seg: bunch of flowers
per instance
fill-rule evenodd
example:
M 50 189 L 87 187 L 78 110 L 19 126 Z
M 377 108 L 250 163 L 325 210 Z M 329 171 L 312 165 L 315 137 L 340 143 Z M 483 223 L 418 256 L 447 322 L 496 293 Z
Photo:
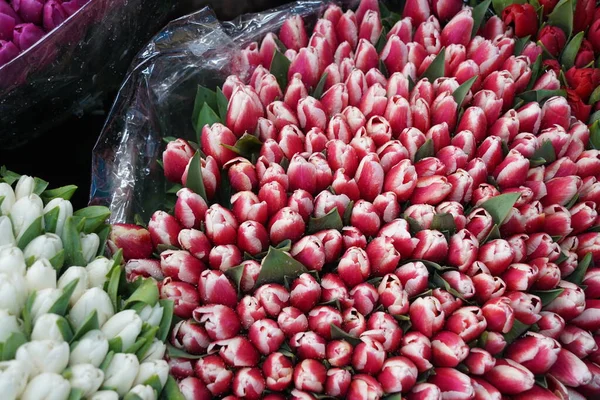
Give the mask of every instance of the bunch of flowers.
M 32 46 L 87 3 L 90 0 L 70 0 L 66 1 L 56 0 L 12 0 L 10 5 L 7 0 L 0 0 L 0 67 L 7 63 Z
M 139 281 L 129 288 L 122 289 L 124 281 L 120 253 L 112 260 L 98 255 L 103 253 L 105 239 L 110 228 L 104 223 L 109 211 L 103 207 L 90 207 L 74 211 L 69 199 L 77 187 L 70 186 L 46 191 L 47 183 L 37 178 L 20 176 L 3 169 L 0 185 L 0 389 L 2 399 L 47 400 L 88 399 L 101 400 L 136 399 L 155 400 L 167 382 L 169 368 L 163 358 L 165 350 L 164 341 L 171 321 L 172 303 L 159 299 L 158 289 L 152 281 Z M 10 185 L 16 181 L 15 189 Z
M 408 0 L 401 15 L 372 0 L 363 0 L 355 12 L 331 4 L 309 33 L 300 15 L 285 20 L 277 37 L 273 32 L 242 50 L 241 60 L 252 67 L 249 76 L 230 76 L 216 92 L 199 86 L 193 117 L 199 143 L 171 137 L 161 158 L 166 178 L 175 184 L 168 192 L 175 195 L 172 210 L 155 212 L 147 225 L 117 224 L 110 233 L 109 247 L 123 250 L 128 280 L 149 276 L 157 281 L 162 298 L 173 300 L 177 320 L 170 334 L 166 358 L 185 398 L 310 399 L 328 397 L 353 399 L 580 399 L 600 396 L 600 269 L 592 267 L 600 258 L 597 203 L 600 198 L 600 130 L 582 122 L 542 62 L 541 45 L 514 37 L 520 22 L 510 21 L 509 12 L 484 20 L 491 1 L 472 8 L 456 0 Z

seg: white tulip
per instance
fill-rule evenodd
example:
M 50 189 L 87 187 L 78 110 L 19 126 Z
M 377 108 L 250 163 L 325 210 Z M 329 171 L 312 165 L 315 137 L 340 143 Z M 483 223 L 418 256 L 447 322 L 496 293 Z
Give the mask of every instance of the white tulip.
M 8 313 L 7 310 L 0 309 L 0 343 L 5 342 L 11 335 L 13 333 L 21 332 L 21 322 L 17 318 L 17 317 Z
M 104 372 L 101 370 L 90 364 L 79 364 L 71 367 L 71 375 L 69 379 L 72 388 L 77 388 L 83 391 L 83 397 L 88 397 L 98 391 L 104 380 Z
M 0 216 L 0 246 L 10 245 L 15 246 L 16 244 L 16 240 L 14 236 L 12 224 L 10 218 L 7 216 Z
M 72 366 L 80 364 L 90 364 L 97 368 L 104 361 L 109 349 L 108 341 L 103 333 L 99 330 L 91 330 L 84 334 L 78 341 L 74 343 L 70 354 L 69 365 Z
M 62 241 L 58 235 L 51 233 L 46 233 L 35 238 L 25 247 L 24 252 L 25 259 L 29 259 L 31 257 L 38 259 L 45 258 L 49 260 L 58 254 L 63 248 Z
M 72 266 L 67 269 L 59 279 L 57 284 L 58 288 L 63 289 L 72 282 L 77 279 L 78 281 L 69 302 L 72 307 L 76 303 L 86 290 L 88 281 L 87 270 L 83 267 L 76 266 Z
M 154 307 L 148 305 L 143 308 L 140 312 L 140 316 L 143 321 L 153 326 L 159 326 L 162 319 L 163 314 L 164 310 L 160 303 L 156 303 Z
M 16 185 L 15 192 L 15 196 L 17 200 L 30 195 L 33 194 L 35 187 L 35 183 L 34 178 L 26 175 L 22 175 L 19 179 Z
M 25 280 L 23 276 L 15 274 L 0 273 L 0 309 L 4 309 L 11 314 L 16 316 L 20 315 L 27 298 L 27 288 Z
M 107 280 L 107 276 L 109 272 L 113 265 L 114 261 L 106 258 L 107 257 L 98 257 L 92 261 L 85 267 L 87 271 L 88 275 L 88 287 L 102 287 Z
M 91 396 L 88 400 L 119 400 L 119 395 L 117 392 L 110 390 L 103 390 L 97 392 Z
M 0 388 L 1 398 L 4 400 L 13 400 L 18 398 L 25 389 L 29 375 L 29 372 L 27 364 L 17 360 L 0 362 Z
M 17 236 L 17 243 L 25 232 L 36 219 L 43 215 L 43 203 L 40 197 L 32 193 L 31 195 L 18 199 L 11 208 L 10 216 L 13 226 L 13 228 Z
M 169 367 L 168 363 L 164 360 L 154 360 L 150 361 L 141 363 L 139 367 L 139 371 L 134 382 L 134 385 L 143 384 L 149 379 L 155 375 L 159 378 L 162 388 L 165 385 L 169 374 Z
M 29 382 L 20 400 L 67 400 L 69 396 L 71 389 L 69 382 L 60 375 L 55 373 L 43 373 L 36 376 Z
M 40 316 L 35 323 L 31 335 L 31 339 L 36 341 L 47 340 L 51 340 L 59 342 L 66 341 L 62 334 L 59 328 L 59 321 L 63 321 L 68 327 L 68 324 L 65 318 L 59 315 L 51 313 L 47 313 Z
M 80 328 L 92 311 L 96 310 L 98 318 L 99 326 L 103 326 L 108 319 L 114 315 L 114 310 L 110 298 L 107 293 L 100 288 L 91 288 L 86 290 L 83 294 L 71 309 L 69 313 L 69 318 L 75 331 Z
M 56 289 L 57 283 L 56 270 L 47 259 L 37 259 L 27 270 L 25 277 L 26 284 L 29 292 L 36 291 L 40 291 L 44 289 Z
M 101 328 L 102 331 L 109 340 L 118 337 L 122 340 L 122 349 L 125 350 L 132 346 L 140 333 L 142 328 L 143 322 L 139 315 L 133 310 L 124 310 L 111 317 Z
M 55 289 L 49 288 L 40 290 L 36 293 L 31 312 L 33 323 L 34 321 L 34 325 L 42 315 L 47 314 L 51 307 L 53 306 L 63 293 L 61 289 Z
M 0 273 L 15 274 L 23 276 L 26 268 L 25 257 L 22 251 L 17 247 L 13 245 L 5 245 L 0 247 Z
M 124 396 L 131 388 L 139 370 L 139 362 L 135 354 L 125 353 L 115 353 L 108 367 L 105 372 L 105 377 L 104 386 L 114 389 L 120 396 Z
M 166 351 L 166 344 L 161 341 L 155 338 L 141 361 L 144 362 L 155 360 L 159 360 L 163 359 Z
M 14 191 L 10 185 L 4 182 L 0 183 L 0 197 L 4 198 L 0 204 L 0 214 L 5 215 L 9 214 L 16 200 Z
M 100 240 L 98 235 L 94 233 L 86 234 L 81 233 L 80 236 L 81 244 L 82 248 L 83 256 L 87 263 L 91 262 L 95 258 L 99 248 L 100 244 Z
M 70 201 L 60 198 L 56 198 L 49 201 L 44 208 L 44 214 L 48 213 L 58 207 L 59 211 L 58 213 L 55 232 L 58 236 L 62 237 L 63 232 L 65 223 L 67 218 L 73 216 L 73 207 Z
M 129 393 L 137 395 L 141 400 L 156 400 L 156 395 L 155 391 L 151 386 L 147 385 L 137 385 L 131 389 Z
M 20 346 L 17 350 L 15 359 L 23 362 L 29 365 L 30 371 L 32 376 L 45 372 L 60 373 L 67 367 L 69 359 L 69 344 L 65 342 L 61 342 L 52 340 L 41 340 L 28 342 Z

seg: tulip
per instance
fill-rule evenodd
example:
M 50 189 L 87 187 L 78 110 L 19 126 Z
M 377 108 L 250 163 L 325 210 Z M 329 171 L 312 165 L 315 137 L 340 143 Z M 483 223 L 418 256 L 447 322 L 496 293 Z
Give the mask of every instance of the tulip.
M 285 340 L 285 337 L 283 332 L 277 325 L 275 321 L 267 319 L 263 319 L 253 323 L 250 327 L 248 333 L 248 338 L 252 343 L 262 354 L 267 355 L 277 350 Z
M 286 19 L 279 33 L 279 37 L 283 44 L 289 49 L 299 50 L 308 45 L 308 38 L 303 19 L 298 15 Z
M 437 368 L 436 373 L 429 378 L 429 382 L 439 387 L 442 397 L 450 395 L 457 399 L 469 399 L 474 397 L 474 389 L 470 381 L 470 378 L 466 375 L 453 368 Z
M 169 367 L 166 361 L 162 360 L 154 360 L 152 361 L 143 362 L 139 364 L 139 370 L 135 379 L 133 385 L 134 386 L 142 384 L 148 380 L 153 377 L 157 377 L 160 383 L 163 388 L 166 383 L 167 379 L 169 375 Z
M 440 301 L 433 297 L 429 296 L 427 297 L 418 298 L 410 304 L 409 315 L 414 328 L 427 337 L 431 337 L 442 328 L 444 321 L 444 312 L 442 311 Z
M 455 367 L 469 355 L 469 349 L 461 337 L 454 333 L 449 331 L 442 331 L 434 336 L 432 339 L 432 361 L 435 366 L 440 367 Z
M 163 167 L 166 179 L 172 182 L 180 182 L 187 165 L 192 158 L 195 152 L 194 150 L 188 142 L 182 139 L 178 139 L 168 143 L 166 148 L 162 155 Z
M 8 399 L 17 399 L 26 388 L 29 375 L 27 365 L 20 361 L 14 360 L 4 361 L 0 363 L 0 387 L 3 391 L 3 395 Z
M 17 242 L 19 241 L 25 232 L 37 219 L 43 215 L 43 204 L 41 198 L 35 194 L 31 194 L 20 198 L 15 202 L 11 209 L 10 216 L 15 233 Z
M 75 330 L 79 329 L 91 313 L 95 310 L 98 318 L 99 326 L 103 326 L 108 319 L 114 315 L 113 307 L 108 294 L 99 288 L 91 288 L 86 290 L 72 307 L 69 312 L 69 319 Z
M 571 321 L 574 325 L 586 330 L 595 331 L 600 328 L 600 320 L 598 311 L 600 308 L 600 301 L 596 300 L 588 300 L 586 303 L 586 307 L 584 311 L 578 316 Z
M 294 373 L 293 375 L 295 386 L 298 390 L 305 390 L 318 393 L 323 392 L 326 379 L 327 371 L 325 367 L 322 364 L 315 360 L 309 359 L 305 359 L 294 368 Z
M 56 373 L 50 373 L 44 372 L 32 378 L 27 385 L 20 399 L 27 400 L 52 400 L 67 399 L 71 390 L 70 383 L 60 375 Z
M 475 375 L 484 375 L 488 372 L 495 366 L 496 360 L 490 353 L 485 350 L 478 348 L 472 348 L 469 354 L 465 360 L 464 359 L 464 364 L 467 368 L 469 373 Z
M 134 354 L 116 353 L 105 371 L 105 375 L 104 386 L 113 388 L 121 397 L 130 390 L 133 385 L 137 375 L 140 370 L 140 364 Z
M 29 367 L 30 371 L 34 376 L 44 372 L 53 373 L 59 373 L 63 371 L 68 364 L 69 358 L 69 344 L 63 341 L 41 340 L 26 343 L 19 347 L 16 354 L 15 359 L 24 363 Z
M 73 215 L 73 208 L 71 202 L 67 200 L 60 198 L 55 199 L 51 200 L 45 205 L 44 209 L 44 213 L 46 214 L 58 207 L 58 214 L 56 218 L 56 226 L 54 232 L 61 238 L 64 227 L 67 218 Z M 139 258 L 145 258 L 143 257 L 136 257 Z
M 103 325 L 101 329 L 105 336 L 110 340 L 117 338 L 119 338 L 122 344 L 122 349 L 127 349 L 133 345 L 142 328 L 142 320 L 134 310 L 124 310 L 114 315 Z
M 3 309 L 16 316 L 20 314 L 25 304 L 27 297 L 27 284 L 24 278 L 20 275 L 14 274 L 0 273 L 0 309 Z
M 16 246 L 16 241 L 14 235 L 11 221 L 8 216 L 0 216 L 0 246 Z
M 74 343 L 70 353 L 69 364 L 71 366 L 82 364 L 90 364 L 97 368 L 101 364 L 108 352 L 108 341 L 103 333 L 99 330 L 91 330 L 82 336 L 78 341 Z
M 199 360 L 196 364 L 194 368 L 196 376 L 204 383 L 209 391 L 215 396 L 228 392 L 231 385 L 233 374 L 232 372 L 226 369 L 223 359 L 217 355 L 210 355 Z
M 18 47 L 13 44 L 13 42 L 2 40 L 0 40 L 0 67 L 8 63 L 19 55 L 19 51 Z
M 266 388 L 270 390 L 279 391 L 285 390 L 292 381 L 293 365 L 291 361 L 281 353 L 275 352 L 268 355 L 263 364 L 262 369 L 265 379 Z
M 68 378 L 72 388 L 75 388 L 80 390 L 84 396 L 91 396 L 98 391 L 104 380 L 104 372 L 90 364 L 79 364 L 74 366 L 70 369 L 72 375 Z
M 0 326 L 3 328 L 0 328 L 0 342 L 4 343 L 13 333 L 21 332 L 21 324 L 14 315 L 10 315 L 6 310 L 0 310 Z M 32 336 L 33 341 L 38 339 Z M 51 316 L 47 318 L 52 318 Z
M 574 354 L 566 349 L 561 349 L 558 355 L 558 359 L 550 369 L 549 372 L 562 383 L 568 386 L 575 387 L 588 384 L 592 379 L 592 375 L 587 365 Z
M 351 302 L 354 306 L 361 314 L 366 315 L 370 314 L 375 308 L 378 302 L 379 298 L 379 293 L 374 286 L 367 282 L 362 283 L 357 285 L 349 292 Z
M 413 387 L 407 398 L 407 399 L 412 400 L 442 399 L 442 393 L 439 387 L 431 383 L 419 383 Z
M 308 358 L 315 359 L 324 359 L 326 355 L 326 340 L 314 332 L 306 330 L 309 328 L 306 326 L 303 330 L 296 333 L 290 338 L 289 343 L 290 347 L 295 350 L 297 355 L 302 359 Z
M 288 73 L 288 79 L 292 78 L 298 72 L 302 77 L 302 81 L 307 88 L 315 88 L 320 77 L 319 65 L 319 56 L 316 49 L 309 47 L 303 47 L 298 51 L 298 55 L 292 60 Z
M 25 261 L 25 257 L 22 251 L 17 247 L 13 245 L 0 246 L 0 272 L 5 273 L 11 275 L 15 274 L 21 276 L 25 273 L 26 266 Z

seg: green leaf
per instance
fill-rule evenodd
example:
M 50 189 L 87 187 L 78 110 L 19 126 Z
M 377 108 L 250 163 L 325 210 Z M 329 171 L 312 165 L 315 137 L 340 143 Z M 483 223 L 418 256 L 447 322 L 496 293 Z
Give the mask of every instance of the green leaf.
M 123 351 L 122 345 L 123 347 L 122 338 L 118 336 L 116 336 L 108 341 L 109 345 L 109 351 L 114 351 L 112 352 L 119 353 Z
M 69 266 L 78 265 L 87 265 L 86 261 L 83 255 L 80 236 L 77 226 L 82 219 L 76 216 L 67 217 L 63 230 L 62 237 L 63 247 L 65 252 L 64 255 L 64 263 Z
M 569 209 L 573 207 L 577 202 L 579 199 L 579 193 L 576 193 L 567 203 L 566 205 L 565 203 L 565 208 Z
M 554 148 L 550 140 L 544 140 L 541 146 L 535 151 L 530 160 L 530 164 L 532 167 L 554 162 L 556 160 L 556 156 Z
M 573 283 L 577 285 L 581 285 L 588 268 L 592 262 L 592 253 L 587 253 L 578 263 L 576 268 L 569 276 L 565 278 L 568 281 Z
M 574 66 L 575 60 L 583 39 L 584 37 L 584 32 L 582 31 L 575 35 L 565 47 L 562 53 L 561 62 L 565 70 L 567 70 Z
M 80 217 L 85 218 L 85 224 L 82 232 L 89 233 L 96 232 L 96 230 L 106 223 L 107 218 L 110 216 L 111 212 L 107 207 L 101 206 L 88 206 L 88 207 L 78 210 L 73 215 Z
M 499 226 L 496 224 L 495 224 L 490 232 L 487 236 L 482 242 L 482 244 L 484 244 L 488 242 L 494 240 L 502 238 L 499 230 Z
M 288 73 L 291 63 L 287 57 L 283 53 L 278 50 L 275 50 L 271 64 L 270 71 L 276 78 L 278 82 L 281 89 L 284 90 L 287 86 L 288 77 Z
M 381 33 L 375 45 L 376 50 L 378 54 L 380 54 L 384 48 L 387 42 L 387 38 L 383 31 Z
M 524 36 L 526 37 L 516 39 L 515 44 L 514 51 L 514 55 L 517 56 L 521 55 L 522 52 L 530 40 L 531 35 Z
M 556 5 L 553 10 L 548 16 L 547 20 L 549 25 L 559 26 L 565 33 L 567 38 L 571 36 L 573 29 L 573 5 L 572 0 L 560 0 Z
M 107 288 L 107 294 L 108 294 L 112 304 L 115 311 L 119 310 L 118 297 L 118 291 L 121 279 L 122 273 L 122 269 L 119 265 L 115 265 L 111 270 Z
M 101 256 L 105 254 L 106 244 L 109 235 L 111 230 L 111 226 L 110 225 L 106 225 L 106 226 L 99 230 L 97 233 L 99 240 L 99 247 L 96 256 Z
M 355 346 L 361 343 L 361 340 L 357 337 L 349 334 L 337 326 L 332 323 L 330 325 L 330 333 L 332 340 L 337 340 L 335 339 L 343 340 L 347 341 L 349 343 L 353 346 Z
M 14 183 L 20 179 L 21 175 L 6 169 L 7 168 L 3 165 L 0 169 L 0 176 L 2 177 L 3 181 L 9 184 L 9 185 L 13 185 Z
M 532 75 L 529 81 L 527 88 L 529 90 L 531 90 L 535 84 L 536 81 L 542 71 L 542 56 L 540 55 L 539 54 L 535 61 L 531 67 Z M 519 96 L 518 95 L 515 99 L 516 102 Z
M 156 283 L 153 279 L 149 278 L 143 279 L 142 277 L 142 282 L 140 286 L 135 290 L 125 303 L 125 308 L 137 302 L 141 302 L 148 305 L 152 307 L 158 302 L 159 296 L 159 292 Z
M 241 281 L 243 276 L 244 266 L 240 265 L 235 267 L 229 268 L 226 272 L 225 270 L 225 275 L 231 280 L 232 280 L 238 290 L 238 294 L 241 293 Z
M 413 236 L 417 233 L 423 230 L 423 228 L 417 220 L 411 217 L 405 216 L 404 217 L 404 218 L 407 222 L 409 226 L 410 232 Z
M 324 73 L 321 77 L 313 91 L 311 95 L 314 99 L 320 100 L 323 94 L 328 74 Z
M 79 281 L 79 277 L 71 282 L 63 288 L 63 293 L 50 308 L 47 313 L 53 313 L 62 316 L 66 314 L 69 305 L 69 301 L 73 293 L 74 292 Z
M 316 218 L 314 217 L 310 217 L 308 225 L 308 233 L 311 234 L 324 230 L 331 229 L 340 230 L 343 228 L 343 224 L 342 219 L 339 214 L 337 207 L 334 207 L 331 211 L 324 216 Z
M 78 188 L 77 186 L 73 185 L 68 185 L 61 187 L 57 188 L 48 190 L 46 190 L 42 193 L 40 197 L 41 197 L 45 204 L 52 200 L 57 198 L 61 198 L 66 200 L 70 200 L 73 195 Z
M 114 356 L 115 352 L 111 351 L 110 350 L 107 354 L 107 355 L 101 364 L 100 363 L 99 369 L 101 369 L 105 373 L 110 364 Z
M 500 16 L 503 10 L 508 6 L 512 4 L 524 4 L 528 1 L 524 0 L 493 0 L 492 2 L 493 8 L 495 12 L 496 15 Z
M 23 250 L 32 240 L 39 236 L 43 234 L 43 216 L 40 216 L 34 220 L 25 231 L 19 240 L 17 244 L 19 248 Z
M 34 186 L 33 193 L 39 196 L 44 192 L 47 187 L 49 183 L 39 178 L 35 177 L 34 180 Z
M 28 342 L 27 337 L 21 332 L 13 332 L 5 341 L 2 346 L 2 351 L 1 355 L 2 357 L 2 361 L 5 361 L 14 359 L 18 348 L 22 345 Z
M 174 141 L 178 139 L 177 138 L 173 136 L 167 136 L 162 138 L 162 141 L 168 144 L 169 143 Z
M 543 308 L 549 304 L 561 294 L 564 290 L 565 289 L 560 288 L 556 288 L 558 289 L 546 290 L 533 291 L 530 293 L 537 296 L 541 299 Z
M 422 159 L 429 157 L 433 157 L 435 153 L 434 150 L 434 144 L 432 139 L 427 139 L 425 143 L 416 151 L 415 155 L 414 164 L 415 164 Z
M 521 93 L 517 96 L 522 99 L 526 102 L 535 102 L 542 103 L 546 100 L 551 97 L 558 96 L 566 97 L 566 91 L 563 89 L 559 89 L 555 90 L 530 90 Z
M 83 399 L 84 391 L 78 388 L 72 388 L 69 394 L 69 396 L 67 400 L 79 400 Z
M 57 206 L 44 214 L 44 228 L 45 232 L 49 232 L 54 233 L 56 232 L 57 222 L 60 211 L 60 208 Z
M 162 384 L 158 375 L 154 374 L 156 375 L 153 375 L 145 381 L 142 383 L 145 385 L 151 386 L 158 394 L 162 389 Z
M 492 217 L 495 224 L 501 225 L 509 214 L 517 200 L 519 199 L 520 195 L 519 193 L 509 193 L 505 194 L 502 194 L 494 197 L 481 204 L 481 207 L 485 209 Z
M 588 103 L 590 105 L 594 105 L 596 102 L 600 101 L 600 85 L 596 87 L 590 96 Z
M 199 152 L 196 152 L 192 159 L 190 163 L 186 184 L 186 187 L 190 189 L 194 192 L 200 195 L 206 202 L 207 198 L 206 193 L 204 186 L 202 175 L 201 166 L 201 161 Z
M 61 334 L 63 338 L 67 343 L 71 342 L 74 336 L 72 329 L 67 320 L 63 317 L 58 319 L 56 323 Z
M 212 124 L 221 122 L 220 118 L 214 110 L 206 102 L 202 107 L 198 116 L 195 126 L 195 128 L 197 135 L 198 142 L 200 142 L 202 130 L 205 125 L 211 126 Z
M 266 283 L 283 283 L 285 276 L 295 278 L 308 271 L 306 267 L 286 253 L 271 246 L 261 264 L 261 270 L 256 281 L 255 287 L 259 287 Z
M 169 343 L 166 344 L 167 349 L 167 353 L 169 357 L 177 358 L 194 359 L 199 359 L 204 357 L 204 355 L 196 355 L 190 354 L 184 351 L 173 346 Z
M 217 109 L 217 100 L 215 92 L 203 86 L 199 85 L 197 89 L 192 116 L 192 123 L 195 128 L 202 108 L 206 103 L 212 109 Z
M 216 110 L 217 110 L 220 117 L 221 121 L 226 121 L 226 117 L 228 108 L 228 105 L 229 101 L 228 100 L 223 93 L 220 87 L 217 87 L 216 92 L 216 100 L 217 106 Z
M 505 341 L 509 344 L 510 344 L 524 333 L 528 331 L 530 327 L 530 325 L 528 325 L 524 324 L 517 319 L 514 320 L 513 328 L 508 333 L 504 334 Z
M 437 230 L 441 232 L 448 231 L 451 236 L 456 230 L 456 226 L 455 223 L 454 218 L 451 214 L 447 213 L 440 213 L 435 215 L 434 216 L 430 228 L 433 230 Z
M 436 272 L 434 272 L 433 277 L 431 283 L 437 288 L 441 288 L 445 290 L 454 296 L 464 301 L 466 301 L 462 294 L 453 288 L 451 286 L 445 279 Z
M 471 34 L 471 37 L 477 36 L 476 35 L 484 19 L 486 13 L 491 3 L 491 0 L 486 0 L 476 6 L 472 10 L 472 17 L 474 22 Z
M 477 79 L 478 75 L 471 78 L 459 86 L 452 94 L 457 104 L 459 109 L 461 108 L 465 98 L 469 92 L 469 91 L 474 83 Z M 487 0 L 488 2 L 491 0 Z
M 186 398 L 182 395 L 180 391 L 177 383 L 173 377 L 169 375 L 164 388 L 161 394 L 160 400 L 186 400 Z
M 350 225 L 351 216 L 354 205 L 354 201 L 352 199 L 347 206 L 342 217 L 343 224 L 346 226 Z
M 82 337 L 88 332 L 92 330 L 96 330 L 100 329 L 100 327 L 97 314 L 97 310 L 94 309 L 87 317 L 79 329 L 75 333 L 72 338 L 70 342 L 73 343 L 80 339 Z
M 593 122 L 590 127 L 590 143 L 593 149 L 600 150 L 600 120 L 596 120 L 598 121 Z
M 381 73 L 387 78 L 389 78 L 389 72 L 384 62 L 380 59 L 378 63 L 378 67 Z
M 28 337 L 31 333 L 33 328 L 33 324 L 32 307 L 36 297 L 37 293 L 34 291 L 29 294 L 24 307 L 22 311 L 23 326 L 23 330 Z
M 431 82 L 440 77 L 445 76 L 445 47 L 442 47 L 440 51 L 428 67 L 421 77 L 421 79 L 426 78 Z
M 548 384 L 545 376 L 543 375 L 539 375 L 535 376 L 535 381 L 538 386 L 548 389 Z
M 141 397 L 134 393 L 130 392 L 127 392 L 123 398 L 123 400 L 143 400 Z
M 237 140 L 234 146 L 229 145 L 225 144 L 220 145 L 240 155 L 249 160 L 252 160 L 254 155 L 258 156 L 260 152 L 262 147 L 262 143 L 256 136 L 246 133 L 241 137 Z
M 160 326 L 156 327 L 153 327 L 142 334 L 139 339 L 143 340 L 144 344 L 136 349 L 131 348 L 127 350 L 130 352 L 135 352 L 138 359 L 143 359 L 148 351 L 152 345 L 154 339 L 160 330 Z

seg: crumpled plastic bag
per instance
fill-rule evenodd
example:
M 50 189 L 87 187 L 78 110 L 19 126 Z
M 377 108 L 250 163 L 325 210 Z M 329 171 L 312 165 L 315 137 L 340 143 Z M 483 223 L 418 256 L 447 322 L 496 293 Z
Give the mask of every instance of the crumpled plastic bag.
M 229 22 L 220 22 L 211 8 L 205 8 L 195 13 L 173 21 L 151 40 L 144 50 L 139 53 L 120 91 L 93 153 L 90 203 L 108 206 L 111 210 L 111 222 L 133 222 L 136 214 L 147 220 L 155 210 L 165 208 L 167 182 L 159 164 L 165 145 L 163 138 L 171 136 L 195 140 L 195 134 L 191 121 L 194 101 L 198 84 L 213 89 L 223 83 L 229 74 L 247 75 L 250 66 L 241 64 L 240 50 L 250 42 L 259 41 L 269 32 L 277 32 L 287 17 L 291 15 L 302 15 L 308 22 L 315 21 L 329 2 L 317 1 L 299 1 L 261 13 L 243 15 Z
M 78 114 L 96 107 L 106 93 L 117 89 L 136 51 L 142 47 L 149 37 L 164 25 L 175 8 L 176 2 L 160 0 L 91 0 L 62 24 L 12 61 L 0 68 L 0 146 L 5 149 L 21 145 L 56 125 L 73 114 Z M 84 135 L 90 132 L 80 132 Z

